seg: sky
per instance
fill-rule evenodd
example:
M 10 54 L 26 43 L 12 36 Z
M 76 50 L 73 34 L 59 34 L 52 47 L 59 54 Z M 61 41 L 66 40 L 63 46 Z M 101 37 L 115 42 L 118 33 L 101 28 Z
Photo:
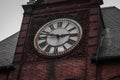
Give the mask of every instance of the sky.
M 0 41 L 1 41 L 13 34 L 19 31 L 20 29 L 23 16 L 23 10 L 21 6 L 22 5 L 26 4 L 26 2 L 30 1 L 28 0 L 0 0 Z M 102 7 L 115 6 L 119 8 L 120 10 L 120 0 L 104 0 L 104 5 L 100 6 Z

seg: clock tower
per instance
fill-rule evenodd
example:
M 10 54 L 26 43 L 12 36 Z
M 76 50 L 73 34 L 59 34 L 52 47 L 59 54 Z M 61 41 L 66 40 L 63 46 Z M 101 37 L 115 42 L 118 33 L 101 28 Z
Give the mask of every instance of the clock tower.
M 27 5 L 23 5 L 24 13 L 23 19 L 19 36 L 15 54 L 14 59 L 14 63 L 16 70 L 10 73 L 8 77 L 8 80 L 98 80 L 98 74 L 97 74 L 99 70 L 97 64 L 93 64 L 91 61 L 92 57 L 97 54 L 99 48 L 101 31 L 103 27 L 102 22 L 100 7 L 99 5 L 102 4 L 102 0 L 40 0 L 34 1 L 36 0 L 30 0 Z

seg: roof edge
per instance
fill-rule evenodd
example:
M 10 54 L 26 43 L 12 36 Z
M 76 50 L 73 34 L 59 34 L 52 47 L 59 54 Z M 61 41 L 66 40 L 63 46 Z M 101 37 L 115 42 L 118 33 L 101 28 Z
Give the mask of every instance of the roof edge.
M 115 8 L 119 10 L 120 10 L 118 7 L 114 6 L 110 6 L 108 7 L 101 7 L 102 10 L 107 9 Z
M 20 32 L 21 31 L 18 31 L 8 37 L 0 41 L 0 43 L 6 40 L 16 34 Z
M 119 62 L 120 60 L 120 56 L 109 56 L 99 57 L 95 56 L 93 57 L 92 57 L 91 61 L 94 63 L 104 63 L 115 62 Z

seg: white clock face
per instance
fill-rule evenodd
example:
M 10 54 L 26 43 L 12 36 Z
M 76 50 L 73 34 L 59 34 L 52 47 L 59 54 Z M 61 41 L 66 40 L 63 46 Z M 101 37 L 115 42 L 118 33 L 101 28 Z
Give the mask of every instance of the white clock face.
M 59 19 L 57 19 L 49 22 L 42 26 L 38 31 L 35 36 L 34 41 L 34 45 L 36 49 L 40 54 L 48 56 L 59 56 L 64 54 L 68 52 L 74 48 L 79 42 L 81 40 L 82 34 L 82 29 L 80 25 L 78 24 L 79 23 L 71 19 L 61 18 Z

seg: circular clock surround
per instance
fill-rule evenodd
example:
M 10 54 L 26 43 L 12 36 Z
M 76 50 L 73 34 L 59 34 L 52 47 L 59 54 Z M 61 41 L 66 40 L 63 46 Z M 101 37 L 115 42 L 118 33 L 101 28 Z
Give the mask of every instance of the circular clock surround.
M 60 56 L 66 54 L 73 49 L 78 45 L 82 37 L 82 31 L 83 33 L 81 25 L 76 21 L 72 19 L 62 18 L 58 18 L 60 19 L 57 19 L 50 21 L 41 27 L 40 28 L 37 32 L 34 38 L 34 46 L 38 53 L 45 56 L 51 57 L 55 57 Z

